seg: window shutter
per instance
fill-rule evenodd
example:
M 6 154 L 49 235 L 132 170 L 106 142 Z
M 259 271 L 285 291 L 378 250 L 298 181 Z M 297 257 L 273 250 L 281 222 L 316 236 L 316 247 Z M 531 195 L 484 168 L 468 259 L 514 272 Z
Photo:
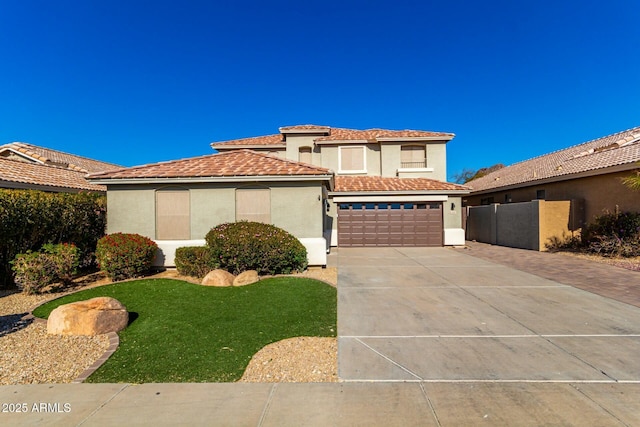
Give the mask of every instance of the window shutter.
M 270 212 L 271 210 L 270 189 L 236 189 L 236 221 L 244 220 L 267 223 L 271 223 Z
M 165 191 L 156 191 L 156 238 L 159 240 L 187 240 L 191 238 L 190 233 L 190 196 L 188 190 Z
M 426 167 L 426 156 L 425 147 L 421 146 L 401 146 L 401 159 L 402 167 L 408 167 L 406 168 L 417 167 Z
M 300 147 L 299 150 L 299 161 L 302 162 L 311 164 L 312 162 L 312 151 L 311 147 Z
M 340 151 L 341 162 L 340 169 L 344 171 L 358 171 L 365 170 L 364 159 L 364 147 L 340 147 Z

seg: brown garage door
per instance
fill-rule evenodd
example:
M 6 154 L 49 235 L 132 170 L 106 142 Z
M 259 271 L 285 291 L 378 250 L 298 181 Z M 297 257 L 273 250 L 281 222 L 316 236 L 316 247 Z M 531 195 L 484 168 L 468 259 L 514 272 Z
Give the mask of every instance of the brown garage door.
M 443 227 L 442 202 L 432 203 L 339 203 L 338 208 L 338 245 L 343 247 L 380 246 L 443 246 Z

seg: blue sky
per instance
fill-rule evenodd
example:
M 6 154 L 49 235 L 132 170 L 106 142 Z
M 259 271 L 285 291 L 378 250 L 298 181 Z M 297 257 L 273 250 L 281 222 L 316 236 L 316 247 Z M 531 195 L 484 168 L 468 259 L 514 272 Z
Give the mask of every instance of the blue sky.
M 448 177 L 465 168 L 476 169 L 498 163 L 510 164 L 575 144 L 640 125 L 640 3 L 634 0 L 532 1 L 517 0 L 365 1 L 194 1 L 0 0 L 0 143 L 27 142 L 127 166 L 208 154 L 210 142 L 277 133 L 278 126 L 313 124 L 353 128 L 415 129 L 452 132 L 458 135 L 448 145 Z

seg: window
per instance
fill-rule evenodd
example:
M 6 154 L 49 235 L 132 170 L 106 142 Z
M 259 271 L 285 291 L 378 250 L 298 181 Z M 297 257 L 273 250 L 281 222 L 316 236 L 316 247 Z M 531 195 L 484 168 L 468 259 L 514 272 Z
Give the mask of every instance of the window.
M 537 190 L 536 193 L 536 199 L 540 200 L 544 200 L 546 197 L 546 192 L 543 188 L 542 190 Z
M 236 221 L 244 220 L 267 223 L 271 223 L 270 211 L 271 207 L 270 190 L 268 189 L 236 189 Z
M 426 168 L 426 155 L 425 146 L 413 146 L 401 146 L 401 168 Z
M 312 164 L 312 151 L 311 147 L 300 147 L 299 149 L 299 153 L 298 160 L 301 162 Z
M 190 195 L 188 190 L 177 190 L 160 190 L 156 192 L 156 239 L 161 240 L 187 240 L 191 238 L 190 233 Z
M 339 147 L 339 170 L 342 172 L 366 173 L 365 147 L 361 146 L 355 147 Z

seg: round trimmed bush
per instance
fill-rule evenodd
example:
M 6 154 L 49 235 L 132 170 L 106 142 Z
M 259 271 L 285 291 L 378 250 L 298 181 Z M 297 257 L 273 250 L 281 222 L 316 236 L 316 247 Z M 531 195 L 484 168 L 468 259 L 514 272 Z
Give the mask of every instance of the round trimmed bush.
M 140 276 L 147 272 L 151 269 L 152 264 L 157 248 L 156 243 L 146 237 L 137 234 L 115 233 L 103 237 L 98 241 L 96 251 L 96 258 L 101 270 L 105 271 L 112 280 L 121 280 Z
M 216 226 L 208 232 L 205 238 L 214 260 L 218 263 L 221 268 L 235 274 L 248 270 L 256 270 L 260 274 L 288 274 L 292 272 L 305 270 L 307 263 L 307 250 L 298 239 L 284 230 L 273 225 L 256 222 L 241 221 L 234 223 L 227 223 Z
M 176 268 L 180 274 L 193 277 L 202 278 L 211 271 L 219 267 L 212 255 L 212 252 L 209 247 L 203 246 L 205 247 L 180 247 L 176 249 L 175 260 Z

